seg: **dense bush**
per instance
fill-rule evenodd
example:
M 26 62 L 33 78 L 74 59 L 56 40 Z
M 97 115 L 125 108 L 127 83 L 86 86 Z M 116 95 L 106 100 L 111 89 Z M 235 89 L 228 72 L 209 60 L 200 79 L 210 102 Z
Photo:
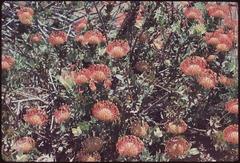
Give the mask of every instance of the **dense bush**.
M 149 1 L 135 2 L 131 1 L 53 2 L 15 2 L 5 1 L 2 5 L 2 99 L 1 107 L 2 131 L 2 142 L 1 157 L 8 161 L 157 161 L 189 160 L 194 161 L 222 161 L 238 159 L 238 80 L 237 41 L 238 31 L 237 20 L 232 18 L 237 7 L 237 3 L 177 2 L 167 2 Z

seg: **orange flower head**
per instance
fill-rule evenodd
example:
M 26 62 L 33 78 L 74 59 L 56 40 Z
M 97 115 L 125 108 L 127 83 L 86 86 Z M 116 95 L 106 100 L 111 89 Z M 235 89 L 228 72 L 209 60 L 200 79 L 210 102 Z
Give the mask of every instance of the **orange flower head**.
M 24 116 L 24 121 L 32 125 L 40 126 L 44 125 L 47 121 L 48 117 L 45 111 L 40 109 L 35 108 L 31 108 L 30 110 L 29 108 Z
M 111 77 L 111 72 L 110 68 L 106 65 L 102 64 L 91 64 L 93 65 L 89 66 L 88 70 L 92 73 L 91 74 L 90 78 L 95 81 L 104 81 Z
M 172 138 L 165 143 L 165 151 L 171 158 L 175 158 L 186 155 L 186 154 L 188 151 L 190 147 L 190 145 L 184 138 L 178 137 L 174 137 Z
M 138 155 L 143 151 L 144 147 L 144 143 L 137 137 L 133 135 L 125 135 L 118 139 L 116 146 L 117 152 L 118 152 L 120 156 L 131 157 L 137 156 Z
M 109 122 L 115 121 L 119 116 L 120 114 L 117 106 L 113 103 L 107 100 L 102 100 L 104 101 L 100 101 L 95 104 L 94 105 L 92 109 L 92 111 L 93 117 L 94 117 L 99 120 Z
M 73 24 L 73 29 L 74 27 L 75 32 L 79 33 L 80 31 L 86 27 L 88 22 L 86 18 L 83 18 L 79 20 Z
M 17 11 L 17 15 L 21 23 L 27 25 L 32 25 L 33 17 L 34 12 L 32 8 L 26 7 L 20 7 L 19 11 L 18 9 Z
M 89 153 L 83 150 L 81 150 L 77 155 L 77 161 L 84 162 L 97 162 L 101 161 L 101 157 L 99 153 L 97 152 Z
M 234 114 L 238 114 L 239 110 L 238 105 L 238 99 L 233 99 L 229 101 L 225 104 L 225 110 L 229 112 Z
M 103 145 L 103 142 L 101 138 L 97 137 L 90 137 L 86 139 L 85 139 L 83 143 L 83 147 L 85 151 L 90 153 L 100 151 Z
M 91 73 L 91 71 L 87 69 L 83 68 L 85 69 L 80 70 L 80 71 L 75 73 L 74 76 L 75 83 L 80 85 L 86 83 L 88 83 L 90 79 Z
M 232 124 L 234 125 L 230 125 L 223 130 L 223 139 L 227 142 L 231 144 L 238 144 L 239 140 L 238 133 L 238 125 L 236 124 Z
M 208 4 L 207 3 L 206 8 L 208 12 L 209 16 L 221 18 L 223 18 L 227 15 L 228 16 L 230 12 L 229 7 L 228 5 L 222 5 L 212 4 Z
M 99 44 L 103 42 L 106 42 L 106 38 L 105 37 L 102 33 L 98 31 L 95 31 L 91 30 L 93 31 L 88 31 L 83 35 L 83 39 L 82 44 L 88 44 L 95 45 Z
M 202 14 L 200 10 L 194 7 L 188 7 L 190 8 L 186 8 L 184 11 L 184 15 L 189 19 L 193 19 L 198 21 L 199 22 L 203 22 L 203 19 Z
M 219 36 L 218 40 L 219 38 L 219 44 L 216 45 L 216 50 L 221 52 L 225 52 L 229 51 L 232 47 L 233 45 L 232 40 L 224 38 L 224 37 Z
M 2 70 L 8 70 L 9 71 L 12 67 L 15 62 L 15 60 L 12 56 L 6 55 L 2 55 L 2 59 L 1 63 L 2 65 Z
M 112 85 L 112 81 L 110 79 L 106 79 L 105 81 L 104 79 L 104 86 L 106 89 L 110 89 Z
M 207 58 L 208 63 L 209 62 L 212 62 L 216 60 L 218 57 L 217 55 L 209 55 Z
M 132 123 L 130 127 L 131 131 L 132 134 L 139 137 L 145 137 L 148 133 L 149 126 L 147 122 L 135 121 L 137 122 Z
M 49 43 L 53 46 L 58 46 L 64 44 L 67 40 L 67 34 L 63 31 L 55 31 L 51 33 L 48 39 Z
M 182 62 L 180 65 L 180 68 L 182 72 L 186 75 L 195 76 L 199 75 L 203 70 L 204 69 L 206 68 L 207 64 L 206 60 L 204 58 L 197 56 L 190 56 L 192 57 L 188 57 L 184 60 Z
M 59 124 L 64 122 L 70 118 L 70 110 L 68 105 L 64 105 L 60 107 L 59 106 L 58 110 L 57 110 L 54 112 L 55 122 Z
M 16 141 L 13 148 L 17 151 L 19 152 L 28 153 L 35 147 L 35 143 L 36 144 L 34 139 L 30 137 L 26 136 L 27 137 L 22 137 Z
M 33 43 L 39 43 L 42 39 L 42 35 L 39 33 L 35 33 L 37 34 L 32 34 L 30 37 L 30 42 Z
M 236 82 L 235 79 L 231 78 L 229 78 L 221 74 L 218 79 L 219 83 L 221 83 L 223 85 L 227 87 L 231 87 L 231 86 L 235 85 Z
M 115 23 L 116 27 L 120 28 L 125 19 L 127 15 L 126 13 L 119 13 L 116 17 Z
M 130 50 L 130 48 L 128 42 L 123 40 L 115 40 L 113 41 L 107 45 L 106 51 L 108 55 L 109 54 L 111 57 L 116 58 L 121 58 L 127 55 L 127 54 Z
M 217 83 L 217 74 L 210 69 L 204 69 L 199 75 L 197 79 L 198 83 L 204 87 L 206 89 L 208 89 L 215 88 L 215 87 Z
M 167 123 L 165 126 L 166 129 L 168 133 L 176 134 L 180 134 L 184 133 L 187 129 L 187 124 L 182 120 L 178 120 L 180 121 L 175 121 Z

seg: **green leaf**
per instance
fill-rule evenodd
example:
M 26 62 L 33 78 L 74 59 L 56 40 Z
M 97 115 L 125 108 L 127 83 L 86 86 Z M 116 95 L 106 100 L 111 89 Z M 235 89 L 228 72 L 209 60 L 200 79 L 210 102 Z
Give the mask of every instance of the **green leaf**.
M 198 155 L 200 153 L 197 148 L 192 148 L 189 150 L 189 154 L 192 155 Z

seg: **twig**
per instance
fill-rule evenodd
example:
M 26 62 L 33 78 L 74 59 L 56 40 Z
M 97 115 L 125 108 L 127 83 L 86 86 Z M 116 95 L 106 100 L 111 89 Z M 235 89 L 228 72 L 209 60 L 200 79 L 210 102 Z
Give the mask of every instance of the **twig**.
M 53 86 L 55 92 L 57 92 L 57 90 L 55 84 L 54 84 L 51 72 L 51 70 L 49 70 L 49 74 L 51 82 L 51 83 Z

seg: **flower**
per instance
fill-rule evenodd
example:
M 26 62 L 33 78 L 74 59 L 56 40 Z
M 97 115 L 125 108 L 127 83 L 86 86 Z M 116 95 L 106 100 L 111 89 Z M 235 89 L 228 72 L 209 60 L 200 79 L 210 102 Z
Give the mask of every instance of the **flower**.
M 21 23 L 27 25 L 32 25 L 33 17 L 34 12 L 32 8 L 28 7 L 20 7 L 19 11 L 18 9 L 17 11 L 17 15 Z
M 113 103 L 107 100 L 102 100 L 104 101 L 99 101 L 96 103 L 94 105 L 92 109 L 92 113 L 95 118 L 102 121 L 108 121 L 110 122 L 116 120 L 119 116 L 119 111 L 117 106 Z
M 230 12 L 229 7 L 228 5 L 223 5 L 211 4 L 207 4 L 206 7 L 207 10 L 209 15 L 210 16 L 214 17 L 223 18 L 227 15 L 229 15 Z
M 216 86 L 217 82 L 217 76 L 215 72 L 214 72 L 210 69 L 204 69 L 199 75 L 197 78 L 198 83 L 204 87 L 204 88 L 209 89 L 214 88 Z
M 44 125 L 47 121 L 48 117 L 45 111 L 37 108 L 31 108 L 30 110 L 29 108 L 24 116 L 24 121 L 31 124 L 32 125 L 36 125 L 40 126 Z
M 86 139 L 85 139 L 83 143 L 83 147 L 86 152 L 91 152 L 89 153 L 94 152 L 101 150 L 102 146 L 103 146 L 103 142 L 101 138 L 97 137 L 90 137 Z
M 142 152 L 144 147 L 144 143 L 137 137 L 133 135 L 127 135 L 120 137 L 117 142 L 116 145 L 117 152 L 118 152 L 120 156 L 131 157 L 136 156 Z
M 51 33 L 48 39 L 49 42 L 52 46 L 56 46 L 64 44 L 67 40 L 67 34 L 63 31 L 55 31 Z
M 92 153 L 88 153 L 85 151 L 81 150 L 77 155 L 77 161 L 84 162 L 97 162 L 101 161 L 101 157 L 99 153 L 97 152 Z
M 230 125 L 223 130 L 223 139 L 227 142 L 233 144 L 238 144 L 239 139 L 238 134 L 238 125 L 236 124 L 232 124 L 234 125 Z
M 84 37 L 83 35 L 78 35 L 75 37 L 75 41 L 81 44 L 83 43 Z
M 32 34 L 30 37 L 30 42 L 33 43 L 39 43 L 42 39 L 42 35 L 39 33 L 35 33 L 37 34 Z
M 146 62 L 144 61 L 140 61 L 135 64 L 135 68 L 137 71 L 141 73 L 149 70 L 149 64 Z
M 101 32 L 92 30 L 91 31 L 87 31 L 83 36 L 82 44 L 89 44 L 94 45 L 99 44 L 106 41 L 106 38 L 105 37 Z
M 104 82 L 104 86 L 106 89 L 110 89 L 112 85 L 112 81 L 110 79 L 106 79 Z
M 232 99 L 226 103 L 225 104 L 225 110 L 229 112 L 234 114 L 238 114 L 239 110 L 238 112 L 239 108 L 238 110 L 238 99 Z
M 116 17 L 115 23 L 116 27 L 120 28 L 125 19 L 127 15 L 126 13 L 119 13 Z
M 179 137 L 174 137 L 172 138 L 165 143 L 165 152 L 172 158 L 174 158 L 186 155 L 187 153 L 190 148 L 190 144 L 183 138 Z
M 180 67 L 181 71 L 186 75 L 194 76 L 198 75 L 206 68 L 207 64 L 206 60 L 202 57 L 196 56 L 191 56 L 189 57 L 188 57 L 181 62 Z
M 96 91 L 97 89 L 95 82 L 91 80 L 89 84 L 89 86 L 91 90 L 92 91 Z
M 54 112 L 55 122 L 59 124 L 64 122 L 65 121 L 70 118 L 70 110 L 68 105 L 64 105 L 60 107 L 59 106 L 58 110 L 57 110 Z
M 2 55 L 2 59 L 1 63 L 2 65 L 2 70 L 8 70 L 9 71 L 12 67 L 15 62 L 15 60 L 12 56 L 6 55 Z
M 22 137 L 18 139 L 15 143 L 13 147 L 16 151 L 26 153 L 30 152 L 35 147 L 35 143 L 36 144 L 34 139 L 30 137 L 26 136 L 24 137 Z
M 229 87 L 234 85 L 236 82 L 234 78 L 229 78 L 221 74 L 218 79 L 219 83 L 220 83 L 225 86 L 229 86 Z
M 110 68 L 106 65 L 102 64 L 93 64 L 91 65 L 90 65 L 88 69 L 91 73 L 90 78 L 95 81 L 102 81 L 106 80 L 111 76 L 111 72 Z
M 210 62 L 214 61 L 219 57 L 216 55 L 210 55 L 207 57 L 207 61 Z
M 200 10 L 194 7 L 189 7 L 184 10 L 184 15 L 189 19 L 194 19 L 198 21 L 199 22 L 203 22 L 203 19 L 202 14 Z
M 106 51 L 108 55 L 109 54 L 111 57 L 116 58 L 121 58 L 127 55 L 127 54 L 130 50 L 130 48 L 128 42 L 123 40 L 115 40 L 111 42 L 107 45 Z
M 180 121 L 175 121 L 167 123 L 165 126 L 166 129 L 168 133 L 176 134 L 180 134 L 185 132 L 187 129 L 187 124 L 182 120 L 178 120 Z
M 135 121 L 135 122 L 131 124 L 130 129 L 132 134 L 139 137 L 143 137 L 146 136 L 149 128 L 149 126 L 147 122 Z
M 83 18 L 77 21 L 73 24 L 73 29 L 76 30 L 74 31 L 78 33 L 87 26 L 88 20 L 85 18 Z
M 85 68 L 83 69 L 78 72 L 74 72 L 73 74 L 74 78 L 73 76 L 75 83 L 80 85 L 86 83 L 88 83 L 90 79 L 91 75 L 91 71 L 88 69 Z

